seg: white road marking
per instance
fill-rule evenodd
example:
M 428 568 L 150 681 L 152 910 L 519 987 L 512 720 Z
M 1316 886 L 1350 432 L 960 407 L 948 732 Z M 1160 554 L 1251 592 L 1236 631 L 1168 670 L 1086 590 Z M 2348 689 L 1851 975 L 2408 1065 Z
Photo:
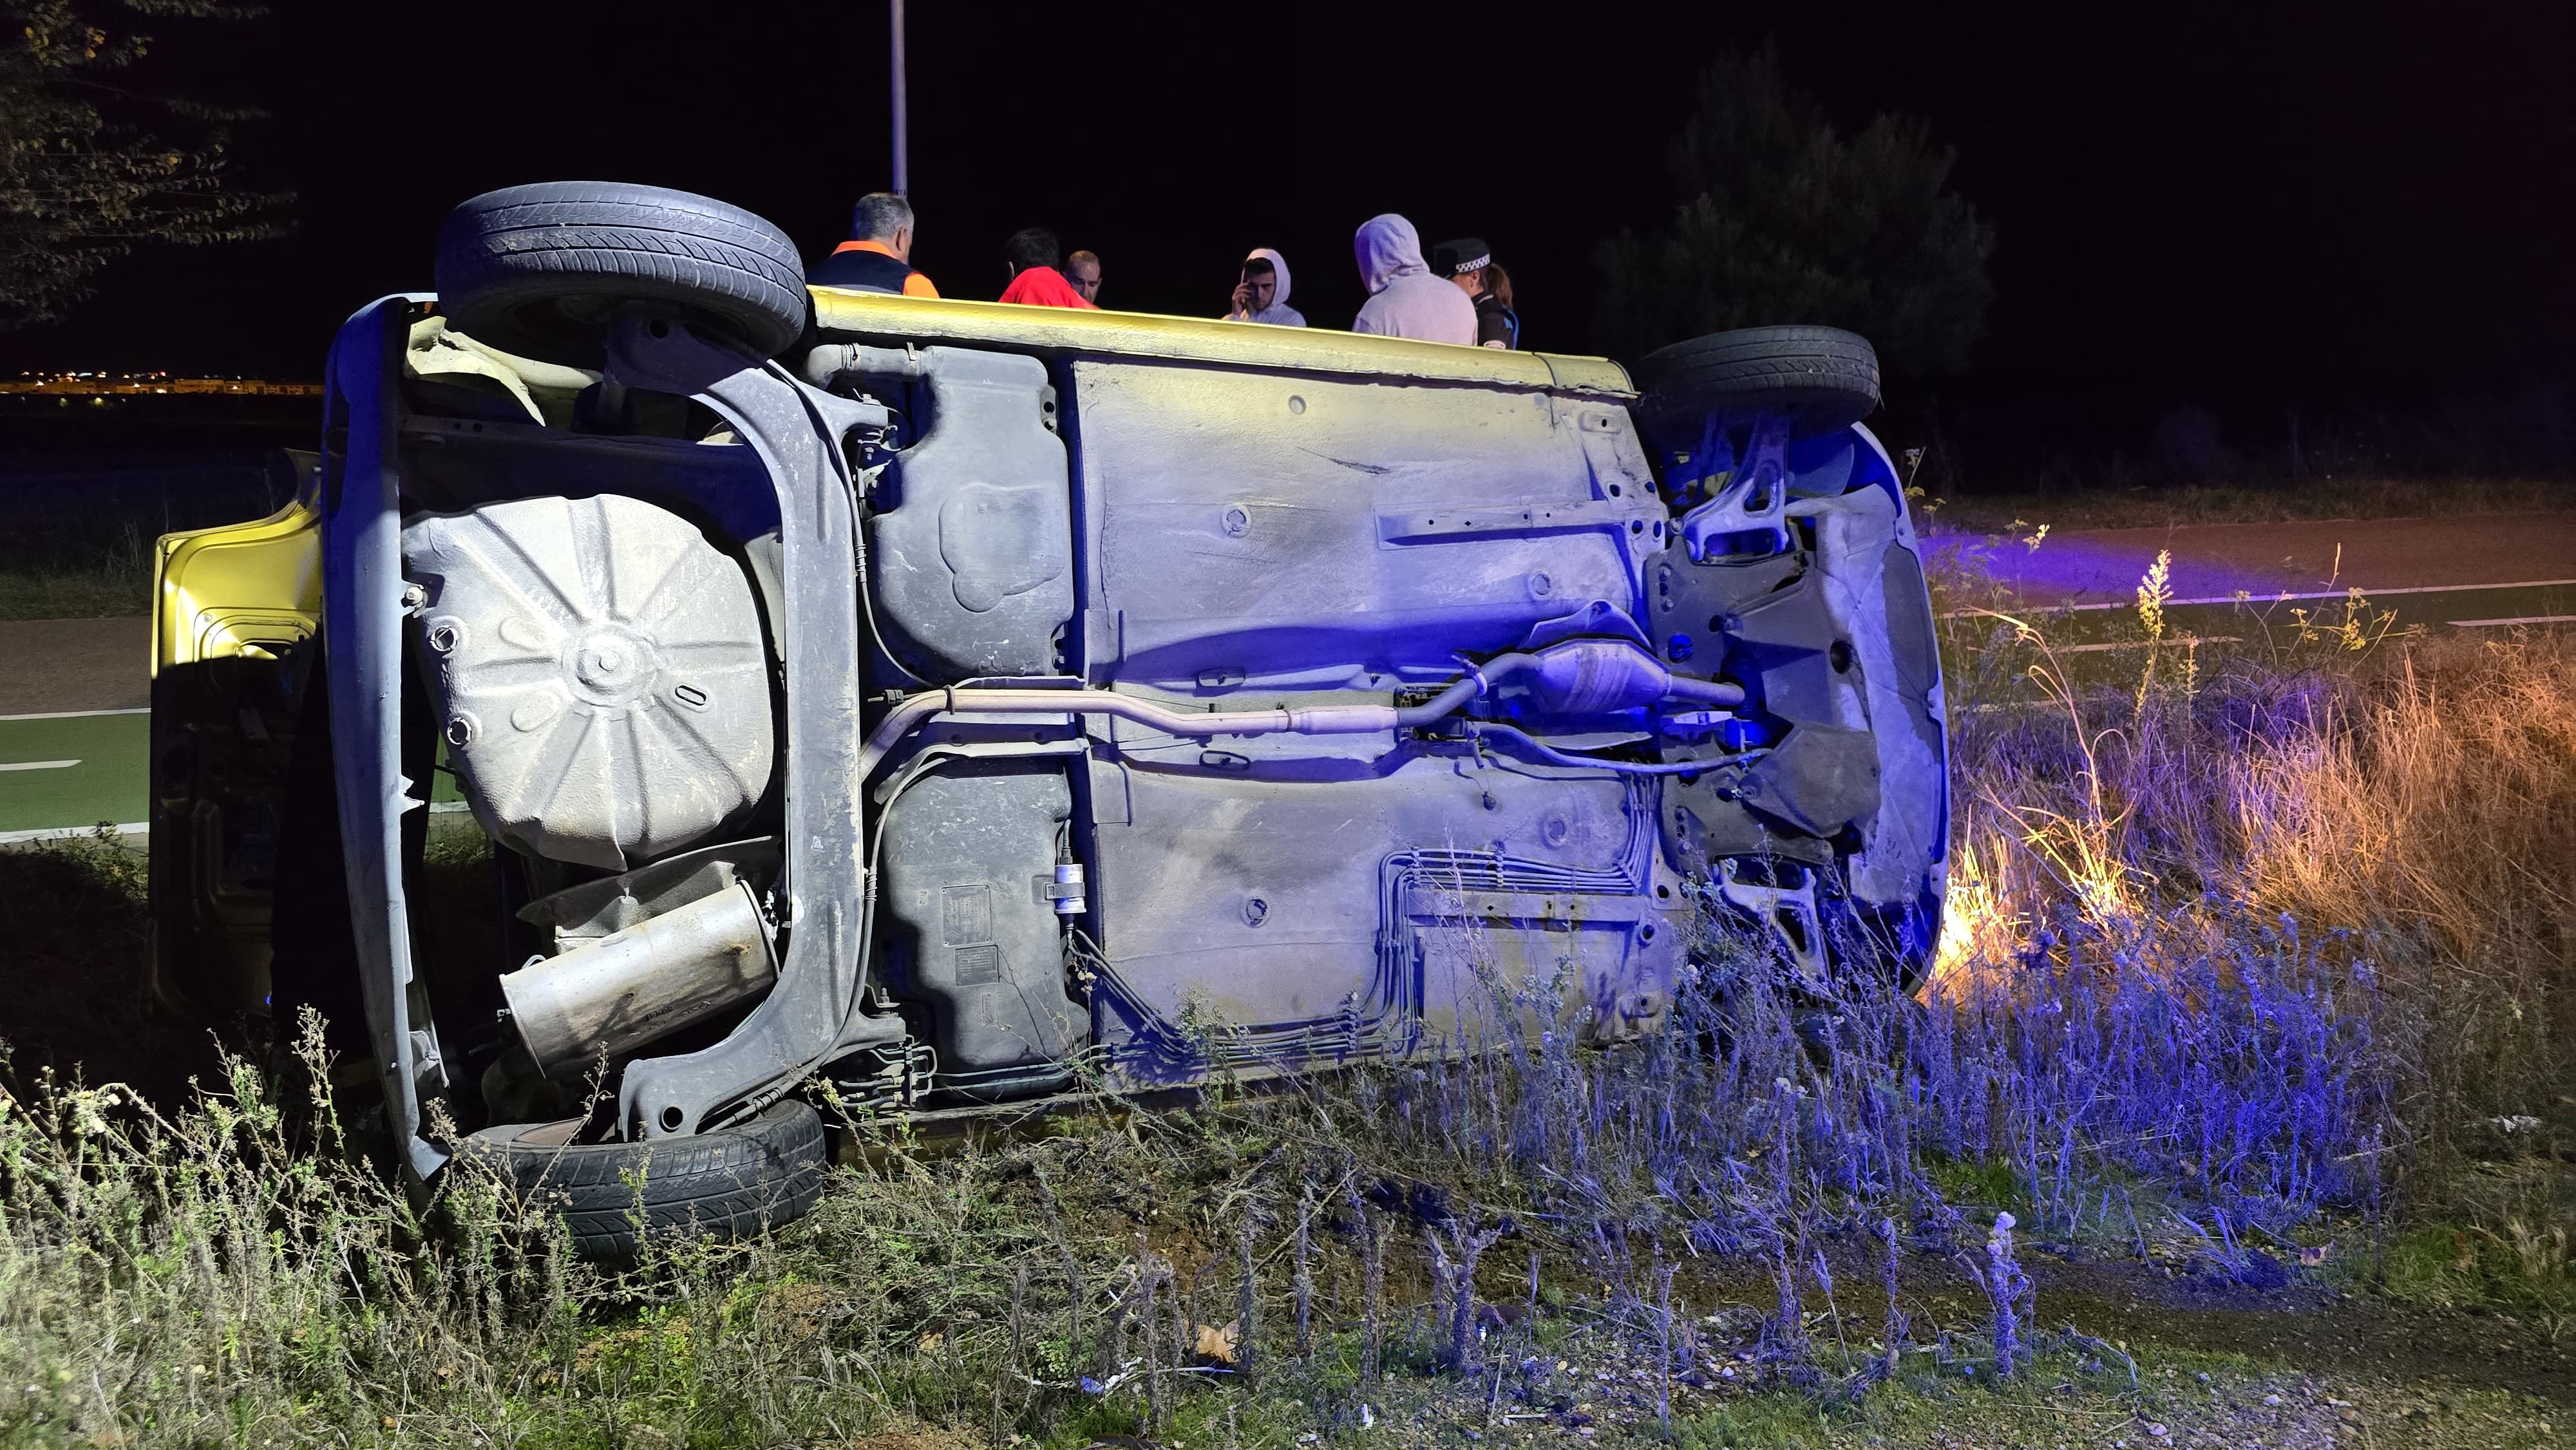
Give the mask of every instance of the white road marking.
M 2496 627 L 2576 622 L 2576 614 L 2554 615 L 2447 621 L 2452 627 Z
M 25 721 L 100 717 L 104 716 L 149 715 L 149 707 L 118 709 L 0 715 L 0 723 Z
M 2403 595 L 2465 593 L 2513 589 L 2550 588 L 2576 586 L 2576 578 L 2508 583 L 2360 589 L 2366 599 Z M 2289 601 L 2342 600 L 2353 592 L 2351 588 L 2325 591 L 2260 594 L 2249 592 L 2241 599 L 2237 595 L 2162 600 L 2164 608 L 2244 603 L 2258 605 Z M 2028 608 L 2054 612 L 2079 612 L 2117 609 L 2130 611 L 2137 607 L 2133 600 L 2055 605 L 2033 605 Z M 1944 618 L 1970 617 L 1990 612 L 1982 609 L 1946 611 Z
M 2053 653 L 2065 654 L 2103 652 L 2147 648 L 2150 641 L 2133 641 L 2097 643 L 2053 647 Z M 2163 646 L 2170 647 L 2186 644 L 2218 644 L 2243 642 L 2238 637 L 2194 636 L 2187 640 L 2181 637 L 2169 638 L 2160 642 Z
M 82 763 L 79 759 L 64 759 L 60 760 L 0 763 L 0 772 L 47 770 L 76 767 Z
M 130 711 L 48 711 L 31 716 L 0 716 L 0 724 L 6 724 L 10 721 L 84 721 L 95 716 L 149 716 L 153 706 L 138 706 Z

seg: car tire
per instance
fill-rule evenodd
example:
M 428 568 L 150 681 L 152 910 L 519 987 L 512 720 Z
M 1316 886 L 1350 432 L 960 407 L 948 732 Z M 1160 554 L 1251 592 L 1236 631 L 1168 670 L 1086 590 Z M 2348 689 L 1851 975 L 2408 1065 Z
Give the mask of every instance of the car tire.
M 777 354 L 802 335 L 809 309 L 801 259 L 793 242 L 773 224 L 746 210 L 692 194 L 650 186 L 594 182 L 555 182 L 504 188 L 475 197 L 451 211 L 439 234 L 434 267 L 441 308 L 456 329 L 499 350 L 551 362 L 596 368 L 604 355 L 604 334 L 620 304 L 639 302 L 676 312 L 682 320 L 716 331 L 765 358 Z
M 1880 366 L 1873 347 L 1864 337 L 1837 328 L 1798 325 L 1751 328 L 1712 334 L 1667 346 L 1641 358 L 1630 373 L 1640 392 L 1639 424 L 1658 446 L 1679 451 L 1697 447 L 1707 414 L 1744 417 L 1763 412 L 1787 414 L 1793 439 L 1837 431 L 1864 419 L 1880 402 Z
M 785 1224 L 809 1212 L 819 1197 L 827 1163 L 824 1128 L 813 1106 L 787 1098 L 731 1128 L 639 1143 L 562 1144 L 545 1130 L 566 1125 L 516 1124 L 484 1129 L 463 1141 L 449 1170 L 489 1171 L 524 1202 L 557 1201 L 576 1253 L 587 1259 L 633 1258 L 644 1234 L 740 1238 Z

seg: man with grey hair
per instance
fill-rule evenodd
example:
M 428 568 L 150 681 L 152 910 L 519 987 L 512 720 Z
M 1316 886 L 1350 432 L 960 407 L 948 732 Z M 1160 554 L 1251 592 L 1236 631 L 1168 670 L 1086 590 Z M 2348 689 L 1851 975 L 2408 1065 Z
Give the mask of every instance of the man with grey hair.
M 914 237 L 914 212 L 908 201 L 898 193 L 880 192 L 863 196 L 853 207 L 852 229 L 855 238 L 838 246 L 831 255 L 807 270 L 809 285 L 931 298 L 940 296 L 927 277 L 910 267 L 908 260 Z

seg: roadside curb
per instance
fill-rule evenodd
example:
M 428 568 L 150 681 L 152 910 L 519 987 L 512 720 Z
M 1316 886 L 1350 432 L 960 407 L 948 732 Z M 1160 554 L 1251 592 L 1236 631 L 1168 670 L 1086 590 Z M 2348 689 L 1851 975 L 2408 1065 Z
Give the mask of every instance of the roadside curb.
M 96 836 L 103 827 L 107 833 L 121 842 L 126 838 L 148 838 L 150 830 L 149 822 L 113 823 L 102 822 L 93 825 L 56 827 L 0 832 L 0 846 L 4 846 Z M 466 811 L 470 807 L 463 801 L 434 801 L 425 806 L 432 815 Z
M 101 823 L 89 826 L 43 828 L 5 832 L 0 832 L 0 846 L 47 841 L 90 837 L 99 834 L 103 828 L 110 835 L 121 840 L 127 837 L 149 837 L 149 822 L 120 823 Z

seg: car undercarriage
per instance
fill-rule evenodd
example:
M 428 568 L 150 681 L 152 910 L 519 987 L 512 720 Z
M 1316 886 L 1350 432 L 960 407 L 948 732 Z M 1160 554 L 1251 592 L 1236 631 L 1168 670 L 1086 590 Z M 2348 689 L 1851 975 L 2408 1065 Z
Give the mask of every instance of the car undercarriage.
M 426 1177 L 457 1152 L 637 1151 L 758 1132 L 811 1084 L 882 1110 L 1019 1100 L 1092 1084 L 1133 1090 L 1490 1043 L 1509 1022 L 1546 1021 L 1605 1044 L 1656 1031 L 1710 919 L 1730 922 L 1819 989 L 1843 971 L 1920 974 L 1939 924 L 1948 797 L 1939 679 L 1922 571 L 1899 482 L 1849 385 L 1737 364 L 1808 356 L 1814 339 L 1741 335 L 1640 396 L 1611 364 L 1246 326 L 817 291 L 794 342 L 773 348 L 664 296 L 546 312 L 582 321 L 567 345 L 446 284 L 443 297 L 390 297 L 353 317 L 333 350 L 323 472 L 308 512 L 321 569 L 320 649 L 284 653 L 317 702 L 291 774 L 328 783 L 330 850 L 280 856 L 271 1005 L 359 999 L 402 1160 Z M 425 964 L 413 904 L 428 783 L 445 770 L 490 843 L 503 948 L 474 963 Z M 431 1104 L 465 1136 L 432 1141 Z

